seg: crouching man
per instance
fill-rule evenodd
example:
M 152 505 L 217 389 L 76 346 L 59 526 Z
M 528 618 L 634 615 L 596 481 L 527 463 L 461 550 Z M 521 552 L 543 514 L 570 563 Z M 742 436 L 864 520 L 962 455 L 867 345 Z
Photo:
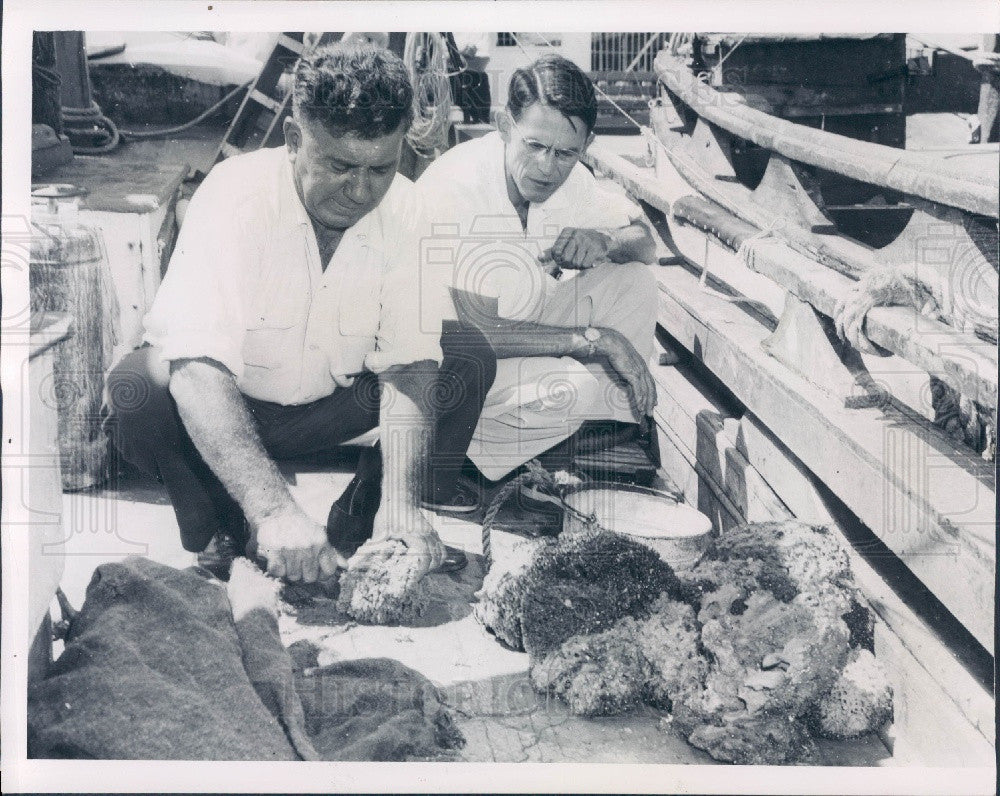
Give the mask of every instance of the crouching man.
M 453 561 L 418 507 L 435 497 L 425 493 L 425 453 L 432 433 L 438 433 L 437 450 L 453 445 L 460 463 L 496 367 L 490 347 L 477 331 L 441 321 L 448 294 L 422 277 L 412 183 L 395 172 L 411 118 L 412 91 L 404 64 L 389 51 L 368 45 L 334 45 L 302 59 L 295 73 L 293 114 L 284 124 L 285 146 L 234 157 L 216 165 L 192 198 L 165 278 L 145 323 L 148 346 L 128 355 L 108 377 L 111 425 L 124 458 L 163 482 L 173 504 L 185 550 L 219 549 L 219 540 L 234 539 L 238 551 L 249 541 L 267 561 L 271 575 L 310 582 L 335 571 L 364 544 L 351 563 L 379 554 L 389 539 L 402 539 L 423 570 L 463 563 L 460 551 Z M 332 506 L 327 527 L 310 519 L 295 502 L 274 460 L 321 456 L 378 425 L 381 447 L 364 451 L 355 480 Z M 434 406 L 443 379 L 454 401 Z M 437 487 L 447 489 L 448 475 L 437 474 Z
M 425 204 L 428 233 L 452 288 L 458 317 L 479 327 L 498 356 L 497 372 L 467 456 L 487 478 L 498 479 L 570 437 L 588 420 L 598 425 L 641 423 L 652 411 L 657 395 L 647 362 L 653 353 L 658 291 L 650 267 L 656 249 L 640 208 L 620 193 L 604 188 L 579 160 L 592 140 L 598 105 L 590 79 L 573 63 L 559 55 L 548 55 L 512 73 L 506 107 L 497 115 L 497 131 L 454 147 L 429 166 L 416 184 Z

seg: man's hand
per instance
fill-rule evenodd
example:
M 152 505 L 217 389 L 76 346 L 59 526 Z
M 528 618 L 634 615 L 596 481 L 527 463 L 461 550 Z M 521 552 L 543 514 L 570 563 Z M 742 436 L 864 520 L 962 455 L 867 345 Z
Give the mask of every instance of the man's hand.
M 349 568 L 353 573 L 366 570 L 388 559 L 396 548 L 395 540 L 405 542 L 407 556 L 414 556 L 417 563 L 417 569 L 421 576 L 437 568 L 443 563 L 445 556 L 444 546 L 434 529 L 418 511 L 410 517 L 404 528 L 397 522 L 393 522 L 389 512 L 383 505 L 376 516 L 373 537 L 361 547 L 349 561 Z
M 646 363 L 626 337 L 616 330 L 608 328 L 600 328 L 601 336 L 596 345 L 596 352 L 604 355 L 612 368 L 628 385 L 633 401 L 633 409 L 639 421 L 650 414 L 657 403 L 655 382 Z
M 598 263 L 608 261 L 612 242 L 611 236 L 598 230 L 567 227 L 563 229 L 552 247 L 541 254 L 539 259 L 542 264 L 552 262 L 561 268 L 581 270 L 591 268 Z
M 300 510 L 296 510 L 269 517 L 259 523 L 256 530 L 257 554 L 267 559 L 267 571 L 270 575 L 290 581 L 314 582 L 320 578 L 334 574 L 339 567 L 345 568 L 348 562 L 329 545 L 324 526 L 311 520 Z

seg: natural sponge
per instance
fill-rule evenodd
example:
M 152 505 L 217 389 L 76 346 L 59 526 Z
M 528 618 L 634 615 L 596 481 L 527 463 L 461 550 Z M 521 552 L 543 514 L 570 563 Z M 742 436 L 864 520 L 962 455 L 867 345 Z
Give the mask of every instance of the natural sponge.
M 816 705 L 810 716 L 810 725 L 814 732 L 825 737 L 841 739 L 857 737 L 876 730 L 891 720 L 893 711 L 892 702 L 892 691 L 882 667 L 867 649 L 852 650 L 847 663 L 831 689 Z
M 700 650 L 700 631 L 693 607 L 676 601 L 667 596 L 663 596 L 652 605 L 650 618 L 636 624 L 634 636 L 639 649 L 648 666 L 644 688 L 646 701 L 658 707 L 670 709 L 674 703 L 683 701 L 702 689 L 708 669 L 708 663 Z
M 589 716 L 619 713 L 645 702 L 663 708 L 701 688 L 708 665 L 697 649 L 697 627 L 692 607 L 663 596 L 652 605 L 650 618 L 642 620 L 626 616 L 608 630 L 595 634 L 573 636 L 539 660 L 533 661 L 530 670 L 531 681 L 538 690 L 562 697 L 574 714 Z
M 551 540 L 543 539 L 521 539 L 509 549 L 504 551 L 502 558 L 497 556 L 483 581 L 473 613 L 480 623 L 489 630 L 504 644 L 514 650 L 523 650 L 523 643 L 521 625 L 523 596 L 527 580 L 526 575 L 539 549 L 547 544 L 555 544 Z
M 626 616 L 647 616 L 652 603 L 664 592 L 677 597 L 683 592 L 682 584 L 669 566 L 647 547 L 607 531 L 563 534 L 555 543 L 540 548 L 527 572 L 522 601 L 522 633 L 525 650 L 535 659 L 555 649 L 574 635 L 602 632 Z
M 401 541 L 391 540 L 383 544 L 393 544 L 392 549 L 366 569 L 358 571 L 349 569 L 342 578 L 337 608 L 360 622 L 383 625 L 410 624 L 426 611 L 430 601 L 429 587 L 418 557 L 408 554 L 406 544 Z
M 612 629 L 599 633 L 572 637 L 531 665 L 530 680 L 537 690 L 563 698 L 575 715 L 592 716 L 617 714 L 640 705 L 649 669 L 632 635 L 636 620 L 629 618 L 623 621 L 630 626 L 617 625 Z

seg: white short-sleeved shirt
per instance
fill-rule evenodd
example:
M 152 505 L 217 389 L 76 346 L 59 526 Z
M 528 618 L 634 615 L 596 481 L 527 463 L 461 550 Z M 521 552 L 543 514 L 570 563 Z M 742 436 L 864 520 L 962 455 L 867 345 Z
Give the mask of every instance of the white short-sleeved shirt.
M 263 149 L 218 163 L 192 197 L 163 283 L 145 320 L 145 340 L 160 347 L 165 360 L 206 357 L 222 363 L 235 377 L 240 390 L 251 397 L 288 405 L 310 402 L 331 394 L 337 385 L 332 377 L 426 360 L 441 361 L 440 336 L 443 307 L 450 304 L 444 285 L 432 285 L 421 270 L 418 212 L 413 183 L 398 173 L 381 203 L 346 231 L 324 272 L 309 216 L 297 195 L 286 148 Z
M 535 319 L 557 282 L 537 262 L 538 256 L 552 245 L 564 227 L 611 229 L 624 227 L 644 214 L 624 193 L 602 186 L 583 164 L 577 163 L 566 180 L 544 203 L 530 204 L 524 229 L 508 196 L 504 168 L 504 141 L 496 131 L 456 146 L 432 163 L 415 184 L 425 211 L 423 218 L 427 230 L 424 245 L 429 265 L 443 272 L 440 278 L 456 288 L 498 300 L 499 315 L 512 320 Z M 561 278 L 572 278 L 572 271 Z

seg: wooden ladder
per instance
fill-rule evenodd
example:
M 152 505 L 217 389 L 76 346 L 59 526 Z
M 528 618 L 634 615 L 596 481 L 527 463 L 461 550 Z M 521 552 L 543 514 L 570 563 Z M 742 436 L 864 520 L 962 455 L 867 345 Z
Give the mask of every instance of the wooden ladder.
M 279 79 L 289 68 L 293 69 L 298 60 L 315 46 L 337 40 L 342 34 L 324 33 L 314 41 L 307 41 L 303 32 L 283 32 L 279 36 L 263 67 L 244 98 L 239 109 L 217 151 L 215 161 L 279 143 L 284 119 L 290 114 L 292 94 L 290 87 L 276 97 Z

